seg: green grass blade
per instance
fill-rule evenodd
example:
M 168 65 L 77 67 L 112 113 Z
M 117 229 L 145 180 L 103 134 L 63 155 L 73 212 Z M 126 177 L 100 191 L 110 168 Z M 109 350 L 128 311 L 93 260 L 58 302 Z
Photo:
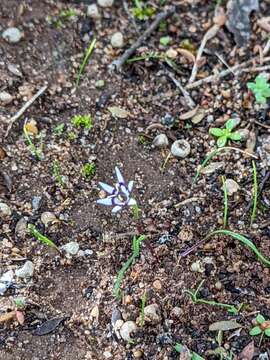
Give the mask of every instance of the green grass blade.
M 224 208 L 223 223 L 225 228 L 227 227 L 228 215 L 228 195 L 227 190 L 225 177 L 224 176 L 220 177 L 222 178 L 222 182 L 224 195 Z
M 81 76 L 88 61 L 95 47 L 96 43 L 96 38 L 94 38 L 87 49 L 83 60 L 80 66 L 79 71 L 76 78 L 76 87 L 78 87 L 81 77 Z
M 53 241 L 49 239 L 45 236 L 40 233 L 35 227 L 34 225 L 30 224 L 28 224 L 28 228 L 33 236 L 38 240 L 44 244 L 55 249 L 59 252 L 60 252 L 59 248 L 55 245 Z
M 256 217 L 257 210 L 258 192 L 258 188 L 257 173 L 256 164 L 254 160 L 252 160 L 253 176 L 253 204 L 251 218 L 251 225 L 252 225 Z
M 212 151 L 205 159 L 197 170 L 194 178 L 192 182 L 192 187 L 196 182 L 197 180 L 200 175 L 201 171 L 205 166 L 206 168 L 206 166 L 217 153 L 223 149 L 216 149 Z
M 147 297 L 146 292 L 145 290 L 141 300 L 141 311 L 140 322 L 140 326 L 143 327 L 144 325 L 144 311 L 146 303 Z
M 214 231 L 207 235 L 205 239 L 207 239 L 215 235 L 219 235 L 219 234 L 223 235 L 227 235 L 230 236 L 239 241 L 244 245 L 254 252 L 254 253 L 261 262 L 265 265 L 269 267 L 270 267 L 270 259 L 267 258 L 263 256 L 251 240 L 250 240 L 244 236 L 234 232 L 228 230 L 220 229 L 222 230 L 218 230 Z

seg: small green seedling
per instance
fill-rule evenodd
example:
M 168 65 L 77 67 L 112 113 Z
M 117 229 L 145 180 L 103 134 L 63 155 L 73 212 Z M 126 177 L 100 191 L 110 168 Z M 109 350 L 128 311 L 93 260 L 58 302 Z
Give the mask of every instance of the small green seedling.
M 72 122 L 73 126 L 77 128 L 82 127 L 86 129 L 91 129 L 93 127 L 93 123 L 92 119 L 90 115 L 75 115 L 71 120 L 71 124 Z
M 53 176 L 55 180 L 60 186 L 60 187 L 64 187 L 65 186 L 65 182 L 63 176 L 61 174 L 61 170 L 59 162 L 56 159 L 53 163 L 52 170 Z
M 67 136 L 70 141 L 74 141 L 77 137 L 77 134 L 75 132 L 71 131 L 69 132 L 68 132 Z
M 22 309 L 26 307 L 26 302 L 25 298 L 21 297 L 16 297 L 18 298 L 13 299 L 16 309 Z
M 121 284 L 126 272 L 137 258 L 139 257 L 141 244 L 145 237 L 146 236 L 142 235 L 138 237 L 134 236 L 133 238 L 132 247 L 132 254 L 129 258 L 124 264 L 119 272 L 118 271 L 117 279 L 114 286 L 114 294 L 117 299 L 120 299 L 121 292 L 120 289 Z
M 260 347 L 263 337 L 265 336 L 270 337 L 270 321 L 265 319 L 261 314 L 258 314 L 256 318 L 257 325 L 250 330 L 249 334 L 252 336 L 254 336 L 261 335 L 259 345 Z
M 228 312 L 235 315 L 239 313 L 239 312 L 243 306 L 243 304 L 239 304 L 241 305 L 237 308 L 233 305 L 223 303 L 215 302 L 217 301 L 212 301 L 201 298 L 198 297 L 198 294 L 205 280 L 202 280 L 199 285 L 195 291 L 188 290 L 184 290 L 184 292 L 188 294 L 194 304 L 200 304 L 214 306 L 226 309 Z
M 38 240 L 44 244 L 55 249 L 59 252 L 60 252 L 59 248 L 57 246 L 53 241 L 49 239 L 38 231 L 33 224 L 28 224 L 28 229 L 33 236 Z
M 141 307 L 140 322 L 140 326 L 143 327 L 145 322 L 145 316 L 144 311 L 147 299 L 147 295 L 145 290 L 144 292 L 141 300 Z
M 96 165 L 93 163 L 87 163 L 83 166 L 82 171 L 83 178 L 84 177 L 88 179 L 92 178 L 95 175 L 96 171 Z
M 217 146 L 220 148 L 225 146 L 226 145 L 228 140 L 238 141 L 241 140 L 241 135 L 237 132 L 232 132 L 236 125 L 236 123 L 234 119 L 229 119 L 226 123 L 224 129 L 216 128 L 210 128 L 209 133 L 214 136 L 218 138 L 217 142 Z
M 204 360 L 204 358 L 200 356 L 200 355 L 195 352 L 190 351 L 183 345 L 179 343 L 175 343 L 177 344 L 174 346 L 175 351 L 177 351 L 179 353 L 184 355 L 185 353 L 185 351 L 188 351 L 190 353 L 191 357 L 189 355 L 187 358 L 192 360 Z M 183 358 L 185 358 L 187 357 L 183 356 Z
M 142 21 L 147 19 L 151 17 L 155 14 L 156 10 L 154 7 L 146 6 L 142 5 L 141 1 L 139 0 L 134 0 L 135 6 L 132 10 L 133 14 L 133 16 L 137 19 Z
M 79 69 L 76 79 L 76 85 L 75 83 L 76 88 L 78 87 L 80 82 L 81 76 L 89 60 L 89 59 L 95 48 L 96 43 L 96 39 L 94 38 L 91 42 L 86 50 L 84 57 Z
M 60 123 L 60 124 L 54 127 L 53 132 L 57 135 L 59 136 L 63 134 L 65 126 L 65 125 L 64 123 Z
M 137 204 L 132 206 L 131 207 L 132 215 L 135 220 L 138 220 L 140 218 L 142 210 L 141 212 L 141 210 L 138 206 Z
M 171 42 L 171 38 L 168 36 L 163 36 L 165 37 L 161 37 L 160 40 L 160 44 L 164 46 L 170 45 L 168 44 Z
M 42 137 L 41 133 L 39 136 L 40 140 L 40 146 L 38 149 L 35 145 L 32 140 L 31 135 L 27 130 L 27 122 L 26 120 L 23 127 L 23 131 L 26 143 L 28 146 L 28 148 L 33 157 L 35 157 L 38 161 L 42 160 L 42 155 L 43 157 L 42 150 Z M 36 137 L 38 137 L 37 135 Z
M 255 97 L 257 103 L 262 104 L 266 104 L 267 100 L 270 96 L 270 87 L 268 82 L 267 81 L 266 77 L 261 74 L 255 78 L 255 83 L 253 82 L 248 82 L 247 85 L 248 89 L 250 89 Z

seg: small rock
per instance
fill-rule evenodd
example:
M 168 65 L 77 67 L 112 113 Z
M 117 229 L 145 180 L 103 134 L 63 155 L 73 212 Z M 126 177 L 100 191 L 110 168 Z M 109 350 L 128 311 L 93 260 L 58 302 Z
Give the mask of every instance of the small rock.
M 97 80 L 95 84 L 95 87 L 99 89 L 104 87 L 105 85 L 105 81 L 101 79 L 99 80 Z
M 166 56 L 171 59 L 176 59 L 176 58 L 178 55 L 177 51 L 174 49 L 171 48 L 166 51 Z
M 22 72 L 19 70 L 17 66 L 9 63 L 7 66 L 7 67 L 10 72 L 11 73 L 16 76 L 21 77 L 23 76 Z
M 6 204 L 2 202 L 0 202 L 0 215 L 3 216 L 9 216 L 13 213 L 12 212 L 9 206 Z
M 13 270 L 9 270 L 2 275 L 0 279 L 0 295 L 3 295 L 6 290 L 8 289 L 11 284 L 14 277 L 14 273 Z
M 191 270 L 194 272 L 203 273 L 204 271 L 204 270 L 200 261 L 200 260 L 197 261 L 192 263 L 191 266 Z
M 114 1 L 115 0 L 97 0 L 98 5 L 102 7 L 111 7 L 113 5 Z
M 41 220 L 42 222 L 46 227 L 49 223 L 53 223 L 57 221 L 56 216 L 51 212 L 45 212 L 41 214 Z
M 167 147 L 169 143 L 167 136 L 164 134 L 160 134 L 156 136 L 153 141 L 153 146 L 160 148 Z
M 34 196 L 32 200 L 32 207 L 34 211 L 36 211 L 40 208 L 41 204 L 42 196 Z
M 169 128 L 173 126 L 175 122 L 175 118 L 170 114 L 166 113 L 168 114 L 165 114 L 165 116 L 161 118 L 161 124 L 163 124 L 165 126 L 169 127 Z
M 33 276 L 34 268 L 34 264 L 30 261 L 26 261 L 24 265 L 19 269 L 15 271 L 16 276 L 22 278 L 26 279 L 31 277 Z
M 122 315 L 119 309 L 115 308 L 114 308 L 112 312 L 111 318 L 111 322 L 112 326 L 114 326 L 116 322 L 116 321 L 121 320 L 122 320 Z
M 241 137 L 241 141 L 246 141 L 249 137 L 249 130 L 244 128 L 245 129 L 241 129 L 237 130 L 237 133 L 239 133 Z
M 191 121 L 193 124 L 197 124 L 201 122 L 204 118 L 206 115 L 206 113 L 204 109 L 199 109 L 197 113 L 192 117 Z
M 162 285 L 160 281 L 161 280 L 155 280 L 153 283 L 153 287 L 157 290 L 161 290 L 162 289 Z
M 137 330 L 138 329 L 136 323 L 133 321 L 126 321 L 122 326 L 120 330 L 120 334 L 123 340 L 124 340 L 128 342 L 132 340 L 131 335 L 132 337 L 132 333 L 135 333 Z
M 149 304 L 151 305 L 147 305 L 144 310 L 144 315 L 145 321 L 154 324 L 158 324 L 161 320 L 160 309 L 158 305 L 156 304 Z
M 77 242 L 73 241 L 70 242 L 62 246 L 61 245 L 61 249 L 63 249 L 67 254 L 72 255 L 76 255 L 78 253 L 79 249 L 79 244 Z
M 133 356 L 135 359 L 139 359 L 142 358 L 143 354 L 143 352 L 142 351 L 137 349 L 138 350 L 133 350 Z
M 182 311 L 180 307 L 174 307 L 171 312 L 171 317 L 178 319 L 180 319 L 181 315 L 182 315 Z
M 106 350 L 103 354 L 104 358 L 107 359 L 111 359 L 113 356 L 111 352 L 107 351 Z
M 92 4 L 87 7 L 87 16 L 92 17 L 90 18 L 96 19 L 100 18 L 100 14 L 98 8 L 96 4 Z
M 27 222 L 25 218 L 23 216 L 17 223 L 15 228 L 15 232 L 16 236 L 18 236 L 20 238 L 24 238 L 27 232 Z
M 2 105 L 6 105 L 12 102 L 13 100 L 12 94 L 11 96 L 8 92 L 4 91 L 2 92 L 0 92 L 0 102 Z
M 191 150 L 190 145 L 187 140 L 181 139 L 183 140 L 177 140 L 172 144 L 171 148 L 171 152 L 174 156 L 179 158 L 183 158 L 187 157 L 190 153 Z
M 16 43 L 20 41 L 22 37 L 22 33 L 19 29 L 14 27 L 9 27 L 11 28 L 7 28 L 2 34 L 2 36 L 7 42 L 12 43 Z
M 237 182 L 232 179 L 226 179 L 225 184 L 227 192 L 228 195 L 231 196 L 238 191 L 240 187 L 239 186 Z
M 123 36 L 121 32 L 117 32 L 113 34 L 111 38 L 111 44 L 113 48 L 122 48 L 124 44 L 124 40 Z

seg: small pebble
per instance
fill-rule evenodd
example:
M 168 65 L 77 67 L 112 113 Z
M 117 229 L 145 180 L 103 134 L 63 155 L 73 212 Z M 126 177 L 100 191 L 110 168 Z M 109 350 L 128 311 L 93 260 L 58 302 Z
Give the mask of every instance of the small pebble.
M 177 140 L 173 143 L 171 147 L 171 154 L 178 158 L 183 158 L 187 157 L 190 153 L 191 149 L 190 145 L 187 140 L 181 139 L 183 140 Z
M 161 118 L 161 124 L 163 124 L 165 126 L 169 127 L 169 128 L 173 126 L 175 122 L 175 118 L 170 114 L 168 113 L 166 114 L 165 115 L 165 116 Z
M 23 216 L 17 223 L 15 228 L 15 232 L 16 236 L 18 236 L 20 238 L 24 238 L 27 232 L 27 222 L 25 218 Z
M 13 270 L 9 270 L 2 275 L 0 279 L 0 295 L 3 295 L 6 290 L 7 290 L 11 283 L 14 277 L 14 274 Z
M 50 223 L 56 222 L 57 220 L 55 215 L 51 212 L 45 212 L 41 214 L 41 219 L 42 223 L 46 226 Z
M 124 41 L 123 36 L 121 32 L 117 32 L 113 34 L 111 38 L 111 44 L 113 48 L 122 48 L 124 44 Z
M 160 148 L 167 147 L 169 143 L 167 136 L 164 134 L 160 134 L 156 136 L 153 141 L 153 146 L 158 147 L 156 148 Z
M 136 323 L 133 321 L 126 321 L 122 326 L 120 330 L 120 334 L 123 340 L 127 341 L 128 342 L 132 340 L 132 334 L 136 332 L 138 328 L 137 327 Z
M 102 7 L 111 7 L 113 5 L 114 1 L 115 0 L 97 0 L 98 5 Z
M 97 80 L 95 84 L 95 87 L 99 89 L 104 87 L 105 85 L 105 81 L 101 79 L 102 80 Z
M 11 96 L 8 92 L 4 91 L 2 92 L 0 92 L 0 103 L 3 105 L 7 105 L 13 101 L 13 99 L 12 94 Z
M 24 265 L 20 268 L 15 271 L 16 276 L 21 278 L 26 279 L 31 278 L 33 276 L 34 268 L 34 264 L 30 261 L 26 261 Z
M 77 242 L 73 241 L 70 242 L 62 246 L 61 245 L 61 249 L 63 249 L 67 254 L 72 255 L 76 255 L 78 253 L 79 249 L 79 244 Z
M 161 290 L 162 289 L 162 285 L 160 281 L 161 280 L 155 280 L 153 283 L 153 287 L 157 290 Z
M 7 28 L 2 34 L 2 36 L 7 42 L 12 43 L 16 43 L 20 41 L 22 37 L 22 33 L 19 29 L 14 27 L 9 27 L 11 28 Z
M 90 18 L 96 19 L 100 18 L 100 14 L 98 8 L 96 4 L 90 4 L 87 8 L 87 16 L 92 17 Z
M 191 269 L 193 272 L 197 272 L 202 273 L 204 272 L 204 270 L 202 266 L 200 261 L 199 260 L 197 261 L 192 263 L 191 265 Z
M 177 51 L 171 48 L 166 51 L 166 56 L 171 59 L 176 59 L 177 55 L 178 55 Z
M 142 358 L 143 354 L 144 353 L 140 350 L 133 350 L 133 356 L 135 359 L 139 359 Z
M 12 212 L 9 206 L 6 204 L 2 202 L 0 202 L 0 215 L 3 216 L 9 216 L 13 213 Z
M 238 191 L 240 187 L 239 186 L 237 182 L 232 179 L 226 179 L 225 184 L 227 192 L 228 195 L 231 196 Z
M 144 310 L 145 321 L 154 324 L 158 324 L 161 320 L 160 309 L 158 304 L 149 304 L 151 305 L 147 305 Z

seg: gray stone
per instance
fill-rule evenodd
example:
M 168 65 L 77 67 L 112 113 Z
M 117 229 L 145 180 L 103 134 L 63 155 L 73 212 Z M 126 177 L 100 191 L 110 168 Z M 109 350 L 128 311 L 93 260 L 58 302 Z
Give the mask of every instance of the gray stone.
M 87 7 L 87 16 L 92 17 L 90 18 L 96 19 L 100 18 L 100 16 L 98 8 L 96 4 L 92 4 Z
M 113 34 L 111 38 L 111 44 L 113 48 L 122 48 L 124 45 L 124 41 L 123 34 L 121 32 L 117 32 Z
M 9 92 L 4 91 L 2 92 L 0 92 L 0 102 L 2 105 L 6 105 L 12 102 L 13 100 L 13 96 L 8 93 Z
M 171 154 L 178 158 L 183 158 L 187 157 L 190 153 L 191 149 L 190 145 L 187 140 L 181 139 L 183 140 L 177 140 L 173 143 L 171 147 Z
M 114 1 L 115 0 L 97 0 L 98 5 L 102 7 L 111 7 L 113 5 Z
M 62 246 L 61 249 L 62 249 L 67 253 L 70 255 L 76 255 L 78 253 L 79 249 L 79 244 L 77 242 L 73 241 L 70 242 Z
M 16 43 L 20 41 L 22 37 L 23 36 L 21 31 L 17 28 L 13 27 L 9 27 L 11 28 L 7 28 L 2 34 L 2 36 L 7 42 L 12 43 Z
M 24 265 L 22 267 L 15 271 L 16 276 L 25 279 L 27 279 L 33 276 L 34 268 L 34 264 L 30 261 L 26 261 Z
M 167 147 L 169 143 L 167 136 L 164 134 L 160 134 L 156 136 L 153 141 L 153 146 L 160 148 Z
M 128 342 L 132 340 L 131 335 L 132 337 L 132 333 L 135 333 L 137 330 L 138 329 L 136 323 L 133 321 L 126 321 L 122 326 L 120 330 L 120 334 L 123 340 L 124 340 Z

